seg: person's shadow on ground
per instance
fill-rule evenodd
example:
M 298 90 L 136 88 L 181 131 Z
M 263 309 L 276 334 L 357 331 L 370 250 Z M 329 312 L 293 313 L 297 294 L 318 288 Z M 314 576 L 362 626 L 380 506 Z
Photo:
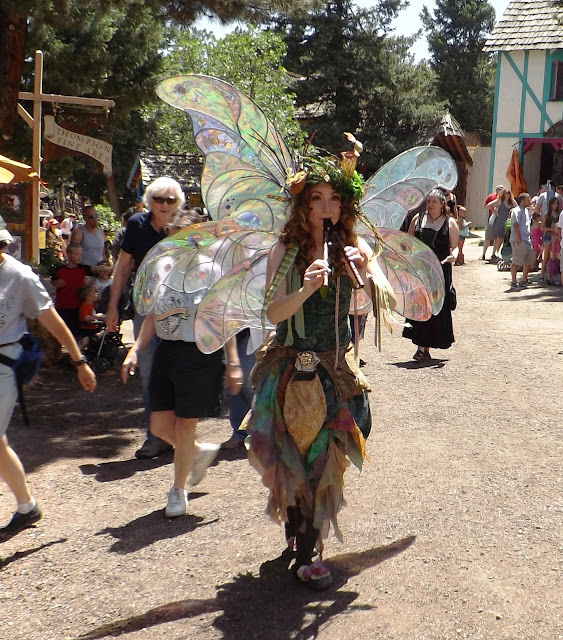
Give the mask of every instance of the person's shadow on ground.
M 390 363 L 394 367 L 410 370 L 425 368 L 442 368 L 449 360 L 445 358 L 432 358 L 419 361 L 410 361 Z
M 114 621 L 79 637 L 75 640 L 97 640 L 110 635 L 114 637 L 165 623 L 215 612 L 222 612 L 212 623 L 215 628 L 221 631 L 225 640 L 246 640 L 250 638 L 267 638 L 271 640 L 307 640 L 317 637 L 320 627 L 338 614 L 355 609 L 367 609 L 370 605 L 352 606 L 359 593 L 342 589 L 350 578 L 406 550 L 416 540 L 414 535 L 384 546 L 336 556 L 325 561 L 334 576 L 333 586 L 325 592 L 314 592 L 297 583 L 288 569 L 291 558 L 287 552 L 275 559 L 261 564 L 258 577 L 251 574 L 240 574 L 231 581 L 219 586 L 215 598 L 205 600 L 189 599 L 168 603 L 131 618 Z
M 110 552 L 121 554 L 129 554 L 151 545 L 160 540 L 174 538 L 192 532 L 198 527 L 205 526 L 217 522 L 217 519 L 205 520 L 202 516 L 188 515 L 178 518 L 163 518 L 163 508 L 135 519 L 121 527 L 108 527 L 99 531 L 94 535 L 99 536 L 108 534 L 117 540 L 109 549 Z M 190 502 L 204 494 L 191 492 L 190 497 Z
M 33 554 L 39 552 L 56 544 L 62 544 L 67 542 L 68 538 L 60 538 L 60 539 L 51 541 L 30 549 L 15 552 L 12 556 L 5 558 L 0 558 L 0 570 L 5 569 L 10 563 L 16 562 Z M 0 540 L 0 542 L 4 542 L 14 536 L 8 536 Z
M 131 458 L 126 460 L 117 460 L 92 464 L 91 463 L 79 465 L 79 468 L 84 475 L 94 475 L 97 482 L 111 482 L 131 477 L 138 473 L 163 466 L 172 463 L 173 459 L 172 451 L 159 456 L 158 458 L 144 459 Z

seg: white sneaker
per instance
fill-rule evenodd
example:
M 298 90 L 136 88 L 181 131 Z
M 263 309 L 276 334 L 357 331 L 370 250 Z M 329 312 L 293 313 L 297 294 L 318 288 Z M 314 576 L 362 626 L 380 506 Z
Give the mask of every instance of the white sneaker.
M 191 486 L 195 486 L 201 482 L 205 476 L 208 468 L 215 458 L 219 450 L 219 445 L 211 443 L 199 443 L 197 446 L 197 451 L 195 456 L 190 474 L 188 478 L 188 484 Z
M 182 516 L 187 514 L 188 504 L 188 500 L 187 491 L 184 489 L 180 489 L 172 487 L 167 494 L 168 499 L 165 511 L 165 516 L 168 518 L 172 518 Z

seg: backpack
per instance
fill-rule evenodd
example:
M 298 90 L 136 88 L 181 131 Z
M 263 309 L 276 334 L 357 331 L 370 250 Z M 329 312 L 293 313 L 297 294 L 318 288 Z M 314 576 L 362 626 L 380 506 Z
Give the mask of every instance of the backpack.
M 42 352 L 41 346 L 35 337 L 29 333 L 25 333 L 19 341 L 23 348 L 18 359 L 12 359 L 0 353 L 0 363 L 5 365 L 11 367 L 15 374 L 18 393 L 18 399 L 23 418 L 26 425 L 30 424 L 25 404 L 23 392 L 23 387 L 28 384 L 39 371 L 41 366 Z

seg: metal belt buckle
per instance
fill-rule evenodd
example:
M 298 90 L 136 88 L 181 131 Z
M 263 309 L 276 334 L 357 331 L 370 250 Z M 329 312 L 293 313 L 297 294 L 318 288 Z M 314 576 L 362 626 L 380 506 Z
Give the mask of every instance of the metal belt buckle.
M 296 358 L 295 367 L 297 371 L 306 372 L 314 372 L 318 363 L 321 361 L 314 352 L 310 351 L 304 351 L 298 353 Z

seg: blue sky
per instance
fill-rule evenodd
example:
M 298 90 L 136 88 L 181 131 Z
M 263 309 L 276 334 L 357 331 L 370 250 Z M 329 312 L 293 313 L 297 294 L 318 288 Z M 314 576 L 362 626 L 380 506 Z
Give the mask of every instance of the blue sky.
M 435 6 L 433 2 L 426 0 L 410 0 L 408 9 L 401 11 L 395 25 L 397 35 L 411 35 L 417 31 L 421 25 L 419 15 L 422 10 L 423 6 L 427 6 L 430 10 Z M 420 37 L 411 50 L 417 60 L 428 57 L 428 50 L 426 40 L 424 35 Z M 489 0 L 496 12 L 496 21 L 500 20 L 509 0 Z M 356 0 L 357 5 L 363 7 L 368 7 L 372 5 L 371 0 Z
M 411 35 L 417 31 L 421 26 L 419 15 L 424 5 L 430 8 L 434 6 L 433 2 L 426 0 L 410 0 L 409 7 L 400 13 L 395 25 L 395 33 L 398 35 Z M 221 37 L 237 26 L 232 24 L 226 28 L 222 26 L 217 22 L 211 22 L 207 20 L 201 20 L 195 25 L 200 28 L 204 28 L 215 33 L 217 37 Z M 417 61 L 428 56 L 428 51 L 425 37 L 421 36 L 411 50 Z M 505 9 L 508 4 L 509 0 L 489 0 L 493 6 L 496 12 L 496 21 L 500 19 Z M 361 7 L 369 7 L 373 4 L 372 0 L 356 0 L 354 3 Z

